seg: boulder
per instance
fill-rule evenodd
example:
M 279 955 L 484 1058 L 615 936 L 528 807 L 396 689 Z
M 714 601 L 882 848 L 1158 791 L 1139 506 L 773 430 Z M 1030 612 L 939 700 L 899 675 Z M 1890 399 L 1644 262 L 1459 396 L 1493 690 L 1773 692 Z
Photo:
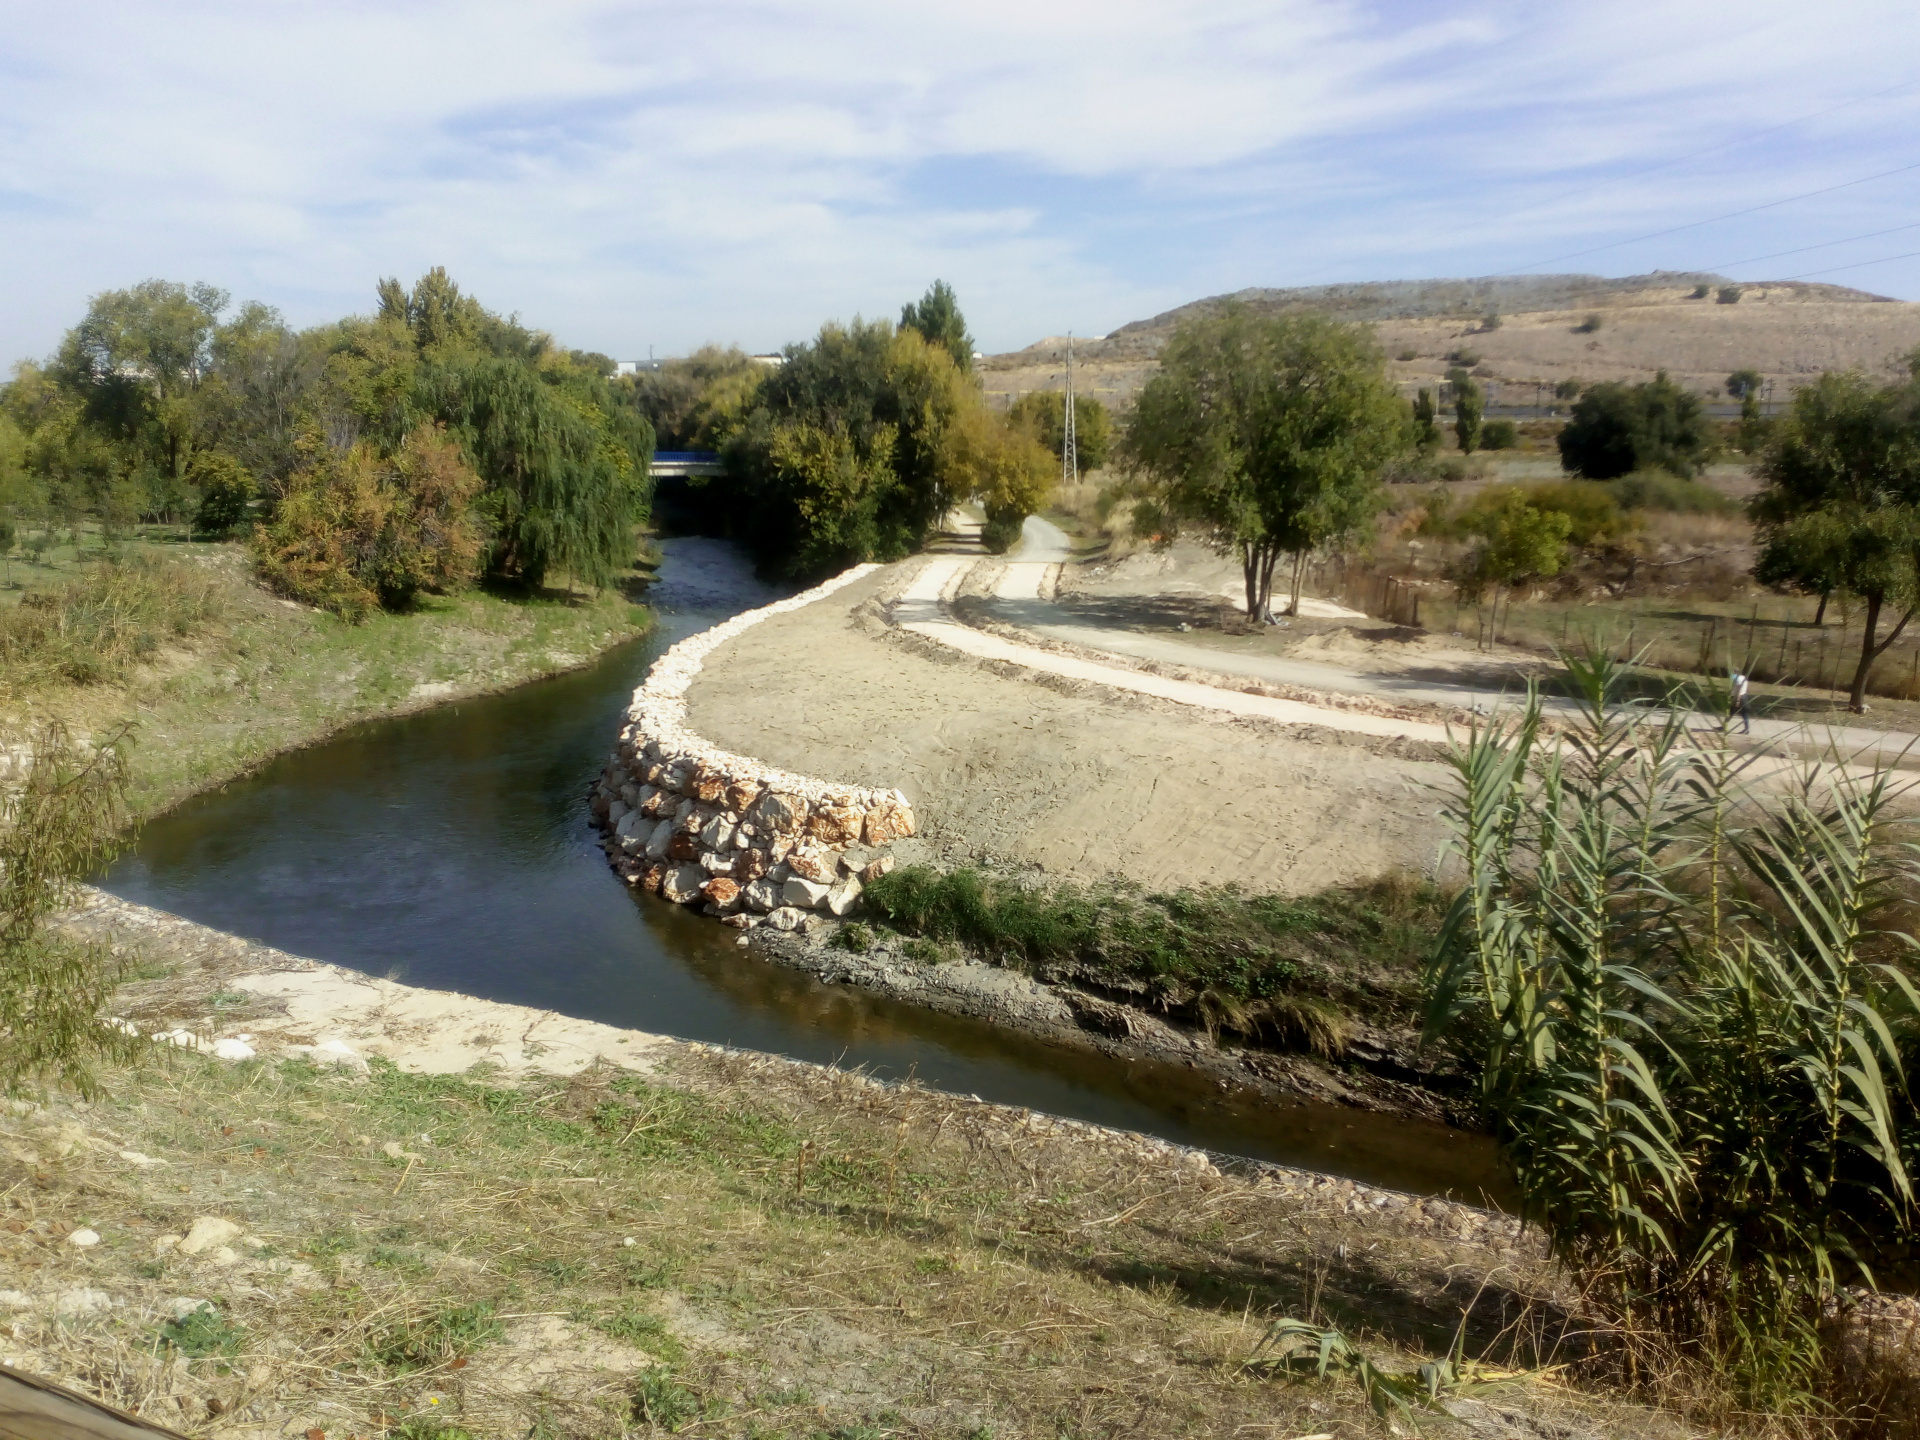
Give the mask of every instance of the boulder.
M 735 868 L 733 852 L 722 853 L 710 851 L 704 851 L 700 854 L 698 863 L 708 874 L 732 876 Z
M 619 799 L 630 809 L 638 807 L 640 786 L 630 779 L 619 785 L 618 792 Z
M 765 851 L 750 848 L 736 853 L 731 874 L 744 882 L 758 879 L 766 875 L 772 867 L 772 863 Z
M 743 903 L 750 909 L 763 913 L 777 908 L 780 904 L 780 887 L 765 879 L 756 879 L 746 885 L 742 892 Z
M 667 866 L 655 862 L 642 873 L 640 881 L 641 888 L 648 894 L 658 894 L 667 872 Z
M 910 808 L 902 799 L 891 797 L 881 800 L 866 811 L 863 824 L 864 841 L 870 845 L 882 845 L 914 834 L 914 818 Z
M 627 808 L 616 800 L 614 804 L 614 812 L 610 817 L 613 823 L 613 834 L 620 842 L 635 841 L 644 846 L 648 834 L 652 828 L 638 812 Z
M 735 829 L 735 821 L 723 811 L 712 815 L 700 829 L 700 839 L 709 850 L 722 851 L 731 848 Z
M 711 905 L 722 915 L 728 914 L 739 907 L 741 899 L 741 887 L 732 879 L 722 876 L 715 876 L 702 886 L 702 892 Z
M 860 810 L 850 805 L 824 804 L 815 808 L 808 824 L 808 834 L 824 845 L 838 849 L 860 841 L 865 817 Z
M 691 785 L 691 793 L 702 804 L 719 804 L 723 799 L 727 789 L 726 777 L 718 772 L 701 767 L 696 773 Z
M 605 813 L 608 824 L 617 829 L 633 807 L 627 804 L 624 800 L 617 798 L 606 805 Z
M 697 864 L 683 864 L 670 869 L 662 882 L 659 893 L 665 898 L 676 903 L 687 903 L 702 897 L 702 891 L 709 877 Z
M 798 832 L 806 823 L 808 811 L 807 803 L 802 797 L 770 790 L 762 794 L 753 805 L 747 817 L 759 831 L 777 835 L 789 835 Z
M 808 918 L 805 911 L 791 907 L 783 907 L 774 910 L 767 915 L 765 923 L 777 930 L 788 932 L 798 931 L 804 927 Z
M 896 861 L 891 853 L 884 853 L 863 866 L 858 873 L 859 879 L 864 882 L 870 882 L 890 873 Z
M 241 1235 L 243 1227 L 223 1217 L 201 1216 L 195 1220 L 177 1246 L 178 1252 L 192 1256 L 208 1252 Z
M 642 814 L 650 818 L 660 817 L 664 814 L 670 815 L 677 802 L 677 798 L 670 792 L 651 786 L 643 788 L 639 808 Z
M 658 783 L 664 788 L 684 794 L 688 793 L 688 788 L 694 778 L 696 768 L 693 761 L 684 758 L 675 760 L 666 766 Z
M 671 819 L 661 819 L 655 823 L 645 842 L 644 853 L 649 860 L 657 861 L 666 858 L 673 834 L 673 823 Z
M 811 881 L 830 882 L 838 870 L 838 857 L 834 852 L 815 845 L 801 845 L 789 852 L 786 861 L 793 875 Z
M 781 897 L 785 905 L 805 909 L 816 909 L 824 903 L 832 887 L 822 882 L 795 876 L 786 881 L 781 888 Z
M 843 917 L 853 912 L 858 906 L 862 890 L 861 882 L 856 878 L 850 876 L 843 878 L 831 886 L 825 898 L 825 908 L 835 917 Z
M 724 804 L 729 811 L 737 815 L 744 814 L 752 807 L 759 797 L 763 787 L 754 781 L 740 780 L 728 785 L 724 798 Z
M 678 861 L 697 861 L 701 853 L 700 841 L 697 834 L 686 830 L 677 830 L 671 835 L 666 854 L 668 859 Z

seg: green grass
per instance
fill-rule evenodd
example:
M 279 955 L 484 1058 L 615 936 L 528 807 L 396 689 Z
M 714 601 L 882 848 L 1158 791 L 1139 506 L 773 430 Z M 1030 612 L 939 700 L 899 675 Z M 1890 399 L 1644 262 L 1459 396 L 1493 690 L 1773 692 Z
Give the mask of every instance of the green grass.
M 246 1331 L 209 1305 L 204 1304 L 187 1314 L 164 1322 L 157 1330 L 158 1338 L 168 1347 L 189 1359 L 237 1356 L 246 1343 Z
M 1326 1041 L 1315 1021 L 1335 1011 L 1366 1006 L 1376 1019 L 1410 1016 L 1416 973 L 1444 913 L 1446 899 L 1433 885 L 1394 879 L 1300 898 L 1250 894 L 1230 885 L 1154 893 L 1117 879 L 1090 886 L 1066 882 L 1034 887 L 969 868 L 944 873 L 914 865 L 871 882 L 864 895 L 875 913 L 918 941 L 957 941 L 985 960 L 1036 972 L 1045 978 L 1090 982 L 1125 992 L 1137 1003 L 1202 1023 L 1251 1033 L 1265 1025 L 1284 1043 Z

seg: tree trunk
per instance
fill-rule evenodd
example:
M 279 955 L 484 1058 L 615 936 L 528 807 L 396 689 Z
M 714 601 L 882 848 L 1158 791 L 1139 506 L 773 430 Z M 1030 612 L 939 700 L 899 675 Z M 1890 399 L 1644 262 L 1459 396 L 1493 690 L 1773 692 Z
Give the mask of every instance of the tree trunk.
M 1246 605 L 1246 612 L 1249 623 L 1257 623 L 1260 615 L 1260 603 L 1257 548 L 1250 543 L 1242 542 L 1241 549 Z
M 1269 545 L 1265 548 L 1262 562 L 1261 595 L 1261 619 L 1264 624 L 1275 624 L 1272 608 L 1272 576 L 1281 552 Z
M 1866 605 L 1861 656 L 1851 688 L 1849 710 L 1856 714 L 1866 713 L 1865 694 L 1873 666 L 1881 654 L 1896 642 L 1915 613 L 1915 607 L 1910 607 L 1884 640 L 1876 644 L 1875 636 L 1883 602 L 1882 595 L 1871 594 L 1865 597 Z
M 1302 580 L 1306 550 L 1295 551 L 1290 590 L 1290 598 L 1286 613 L 1291 617 L 1298 617 L 1300 604 Z
M 1820 593 L 1819 603 L 1814 621 L 1815 627 L 1822 627 L 1824 623 L 1824 618 L 1831 592 L 1829 589 L 1823 589 Z

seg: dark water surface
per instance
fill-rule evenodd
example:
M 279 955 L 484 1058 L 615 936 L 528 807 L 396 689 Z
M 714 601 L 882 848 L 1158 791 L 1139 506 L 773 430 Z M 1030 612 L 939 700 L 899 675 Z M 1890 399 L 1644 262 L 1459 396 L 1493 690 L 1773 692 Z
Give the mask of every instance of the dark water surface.
M 1493 1173 L 1491 1148 L 1482 1138 L 1329 1106 L 1237 1102 L 1177 1065 L 1109 1060 L 797 975 L 748 958 L 730 929 L 627 888 L 609 869 L 586 822 L 585 793 L 604 763 L 632 690 L 667 644 L 771 597 L 718 542 L 671 540 L 652 599 L 662 622 L 654 634 L 577 673 L 408 717 L 366 723 L 156 818 L 102 882 L 112 893 L 289 951 L 419 985 L 545 1008 L 616 1025 L 907 1076 L 950 1090 L 1406 1189 L 1478 1200 Z

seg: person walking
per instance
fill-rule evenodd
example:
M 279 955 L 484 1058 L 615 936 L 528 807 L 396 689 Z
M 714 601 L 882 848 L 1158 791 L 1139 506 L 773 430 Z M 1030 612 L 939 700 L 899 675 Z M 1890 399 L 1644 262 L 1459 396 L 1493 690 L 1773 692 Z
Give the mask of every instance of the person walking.
M 1743 672 L 1732 672 L 1731 685 L 1733 706 L 1742 721 L 1743 733 L 1750 733 L 1750 690 L 1748 678 Z

